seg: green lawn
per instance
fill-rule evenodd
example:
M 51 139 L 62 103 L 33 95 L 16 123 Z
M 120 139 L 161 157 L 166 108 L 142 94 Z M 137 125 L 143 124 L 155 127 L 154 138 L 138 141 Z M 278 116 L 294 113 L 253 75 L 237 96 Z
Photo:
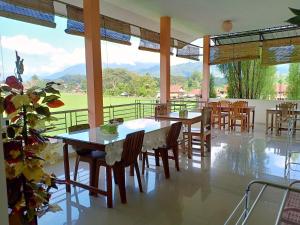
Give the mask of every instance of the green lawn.
M 83 109 L 87 108 L 87 98 L 86 94 L 74 93 L 61 93 L 61 99 L 65 104 L 65 106 L 58 108 L 52 111 L 59 111 L 77 109 Z M 104 106 L 126 104 L 133 103 L 138 99 L 144 99 L 146 98 L 136 97 L 121 97 L 109 96 L 105 96 L 104 99 Z

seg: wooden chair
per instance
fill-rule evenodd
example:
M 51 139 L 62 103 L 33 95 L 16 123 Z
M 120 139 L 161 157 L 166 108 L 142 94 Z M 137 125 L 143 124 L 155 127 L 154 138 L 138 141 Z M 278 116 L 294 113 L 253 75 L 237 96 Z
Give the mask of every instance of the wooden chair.
M 124 118 L 112 118 L 114 119 L 110 119 L 109 122 L 110 124 L 117 123 L 123 123 L 124 122 Z
M 192 145 L 200 145 L 201 157 L 204 157 L 205 150 L 205 146 L 208 152 L 212 151 L 211 150 L 211 115 L 212 109 L 209 107 L 204 107 L 201 112 L 202 112 L 201 127 L 199 128 L 192 127 L 191 131 L 192 141 Z M 184 132 L 184 136 L 185 142 L 187 141 L 188 137 L 188 132 Z
M 98 187 L 100 170 L 100 167 L 106 167 L 106 179 L 107 205 L 110 209 L 112 206 L 112 171 L 113 169 L 116 184 L 118 184 L 122 204 L 127 202 L 126 196 L 125 177 L 125 168 L 133 166 L 135 169 L 138 181 L 140 192 L 144 192 L 143 191 L 140 175 L 140 172 L 137 160 L 138 156 L 142 150 L 144 135 L 145 131 L 137 131 L 139 132 L 132 133 L 127 135 L 125 140 L 123 144 L 123 150 L 122 154 L 121 161 L 117 162 L 112 166 L 107 164 L 105 158 L 98 159 L 97 161 L 95 175 L 95 187 Z
M 234 102 L 238 104 L 242 107 L 248 107 L 248 103 L 249 102 L 240 100 L 238 101 Z
M 145 164 L 146 160 L 148 160 L 148 155 L 156 156 L 155 157 L 156 166 L 159 166 L 159 155 L 162 159 L 164 169 L 165 177 L 167 180 L 170 176 L 168 159 L 171 159 L 175 161 L 175 166 L 177 171 L 179 171 L 179 157 L 178 144 L 178 140 L 181 130 L 182 126 L 182 122 L 177 122 L 172 124 L 170 129 L 166 138 L 166 144 L 165 146 L 161 146 L 156 149 L 153 149 L 154 152 L 151 152 L 147 151 L 143 152 L 143 160 L 142 173 L 144 176 Z M 168 153 L 169 149 L 173 152 L 173 156 L 169 156 Z
M 221 106 L 219 102 L 209 102 L 208 105 L 212 110 L 211 113 L 211 123 L 214 128 L 215 123 L 216 124 L 218 124 L 219 128 L 220 130 L 223 124 L 225 128 L 226 119 L 227 115 L 226 114 L 222 114 L 221 110 Z
M 226 123 L 227 125 L 228 125 L 228 129 L 230 129 L 230 112 L 231 102 L 226 100 L 222 100 L 220 101 L 219 101 L 221 109 L 221 113 L 225 118 L 221 124 L 225 130 Z M 227 122 L 226 122 L 226 118 L 227 118 Z
M 155 118 L 159 115 L 163 115 L 167 114 L 170 110 L 170 105 L 168 104 L 160 104 L 156 106 L 155 107 Z
M 282 103 L 278 105 L 276 105 L 276 110 L 278 110 L 278 112 L 275 116 L 276 135 L 280 135 L 281 134 L 281 130 L 286 130 L 287 128 L 287 124 L 289 119 L 293 118 L 295 116 L 294 111 L 295 108 L 296 110 L 296 106 L 294 103 L 286 102 L 287 103 Z M 286 126 L 285 127 L 282 125 L 286 124 Z M 295 127 L 295 124 L 294 125 Z
M 238 101 L 231 104 L 230 117 L 230 125 L 231 129 L 236 129 L 236 126 L 240 126 L 242 133 L 246 128 L 247 130 L 247 125 L 248 125 L 247 121 L 248 121 L 247 115 L 243 113 L 243 109 L 245 106 L 245 102 Z M 237 124 L 237 121 L 240 121 L 240 124 Z
M 105 158 L 105 152 L 91 149 L 81 149 L 73 147 L 76 153 L 75 167 L 74 172 L 74 181 L 78 180 L 77 179 L 78 169 L 80 161 L 81 162 L 85 162 L 89 164 L 90 174 L 90 184 L 93 184 L 94 180 L 94 175 L 96 163 L 96 160 L 100 158 Z M 77 125 L 69 127 L 68 130 L 70 133 L 79 131 L 84 130 L 86 130 L 90 128 L 89 124 L 79 124 L 81 125 Z

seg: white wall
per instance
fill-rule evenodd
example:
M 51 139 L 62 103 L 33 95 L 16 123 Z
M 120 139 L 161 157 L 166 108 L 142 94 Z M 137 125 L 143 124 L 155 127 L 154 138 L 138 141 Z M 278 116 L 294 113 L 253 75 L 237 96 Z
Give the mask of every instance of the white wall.
M 240 100 L 248 101 L 248 105 L 251 106 L 255 106 L 255 123 L 261 123 L 265 124 L 266 120 L 266 110 L 269 108 L 275 108 L 277 104 L 281 103 L 282 102 L 286 102 L 288 101 L 270 100 L 262 100 L 244 99 L 226 99 L 224 100 L 228 100 L 232 102 Z M 290 101 L 298 104 L 298 108 L 300 108 L 300 100 L 298 101 Z M 218 101 L 222 99 L 212 99 L 211 97 L 210 101 Z

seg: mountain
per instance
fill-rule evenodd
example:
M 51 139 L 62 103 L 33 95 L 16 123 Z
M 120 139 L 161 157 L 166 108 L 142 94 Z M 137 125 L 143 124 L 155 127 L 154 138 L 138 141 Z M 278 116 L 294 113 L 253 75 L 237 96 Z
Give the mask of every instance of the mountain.
M 160 65 L 155 63 L 137 63 L 135 64 L 109 64 L 103 65 L 103 68 L 121 68 L 126 69 L 129 71 L 144 75 L 144 74 L 148 73 L 154 76 L 158 77 L 160 73 Z M 195 71 L 202 71 L 202 64 L 199 62 L 188 62 L 190 63 L 178 64 L 171 67 L 171 74 L 174 75 L 188 77 Z M 73 66 L 72 66 L 65 69 L 56 73 L 43 77 L 46 79 L 53 80 L 58 79 L 64 76 L 69 75 L 67 76 L 74 75 L 85 75 L 86 73 L 85 64 L 78 64 Z

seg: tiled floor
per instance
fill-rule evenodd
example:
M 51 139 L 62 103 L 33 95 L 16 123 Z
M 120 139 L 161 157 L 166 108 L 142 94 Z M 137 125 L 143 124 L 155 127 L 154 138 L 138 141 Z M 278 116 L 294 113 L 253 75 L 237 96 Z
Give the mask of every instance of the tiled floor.
M 300 179 L 300 172 L 292 171 L 286 177 L 284 165 L 286 145 L 284 133 L 281 138 L 265 135 L 263 126 L 258 125 L 253 133 L 230 133 L 216 130 L 213 137 L 211 154 L 204 158 L 195 155 L 192 160 L 187 160 L 186 156 L 182 156 L 180 161 L 181 171 L 176 173 L 173 162 L 171 164 L 171 180 L 165 180 L 162 167 L 155 168 L 154 161 L 150 161 L 150 167 L 143 178 L 144 193 L 139 192 L 137 182 L 133 177 L 127 176 L 127 197 L 128 203 L 124 205 L 120 203 L 117 187 L 114 192 L 114 209 L 106 209 L 106 202 L 104 197 L 93 198 L 89 196 L 88 192 L 80 188 L 72 188 L 72 195 L 66 194 L 64 186 L 60 186 L 58 191 L 53 194 L 52 202 L 60 205 L 63 211 L 54 214 L 48 213 L 38 221 L 40 225 L 54 224 L 59 225 L 67 224 L 86 225 L 116 224 L 131 225 L 181 225 L 185 224 L 214 225 L 223 224 L 235 206 L 241 198 L 248 183 L 254 179 L 263 179 L 280 183 L 286 183 L 293 179 Z M 260 224 L 264 225 L 271 224 L 275 219 L 276 211 L 279 207 L 279 202 L 283 192 L 268 188 L 248 224 Z M 81 181 L 88 182 L 88 171 L 84 165 L 80 170 L 79 176 Z M 63 165 L 60 163 L 49 169 L 63 178 Z M 104 188 L 104 171 L 101 171 L 100 185 Z M 297 160 L 297 156 L 293 159 Z

